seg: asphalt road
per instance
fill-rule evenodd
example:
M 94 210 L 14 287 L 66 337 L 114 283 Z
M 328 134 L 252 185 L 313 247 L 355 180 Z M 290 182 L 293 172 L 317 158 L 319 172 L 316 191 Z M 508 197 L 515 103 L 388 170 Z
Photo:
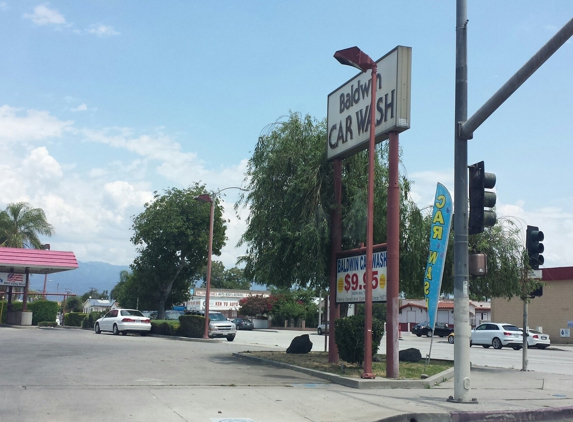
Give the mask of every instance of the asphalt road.
M 259 364 L 233 357 L 234 352 L 249 350 L 285 350 L 294 336 L 302 333 L 294 331 L 267 331 L 239 332 L 234 342 L 220 341 L 183 341 L 154 337 L 97 335 L 90 331 L 75 329 L 21 329 L 0 327 L 0 422 L 81 421 L 119 420 L 126 421 L 198 421 L 219 422 L 232 420 L 244 422 L 251 421 L 297 422 L 341 420 L 374 421 L 386 416 L 403 413 L 406 409 L 440 411 L 447 409 L 445 398 L 451 394 L 451 381 L 433 390 L 353 390 L 293 371 Z M 488 360 L 502 362 L 508 367 L 520 365 L 520 353 L 509 349 L 497 350 L 472 347 L 472 362 L 482 355 Z M 570 351 L 530 351 L 530 361 L 553 361 L 563 374 L 570 372 Z M 519 394 L 539 395 L 539 383 L 561 387 L 564 382 L 561 378 L 516 383 L 510 377 L 522 377 L 518 371 L 497 378 L 495 382 L 526 386 L 528 390 Z M 404 335 L 399 348 L 418 347 L 425 355 L 430 339 Z M 481 403 L 504 408 L 510 401 L 499 402 L 501 394 L 495 390 L 478 388 L 476 392 L 489 397 Z M 454 347 L 443 340 L 435 339 L 433 357 L 451 357 Z M 317 351 L 324 349 L 324 337 L 308 331 Z M 482 375 L 472 373 L 477 383 Z M 483 385 L 492 386 L 492 381 L 484 380 Z M 502 392 L 513 391 L 513 387 L 504 388 Z M 522 376 L 537 377 L 532 372 Z M 536 403 L 529 398 L 527 406 Z

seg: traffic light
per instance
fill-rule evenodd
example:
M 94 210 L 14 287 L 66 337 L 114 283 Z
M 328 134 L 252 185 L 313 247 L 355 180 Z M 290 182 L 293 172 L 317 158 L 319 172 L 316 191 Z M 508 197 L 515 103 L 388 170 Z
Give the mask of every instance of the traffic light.
M 539 265 L 544 265 L 544 256 L 540 254 L 544 252 L 544 245 L 541 243 L 544 239 L 544 235 L 542 231 L 540 231 L 538 227 L 528 225 L 526 233 L 526 247 L 529 258 L 529 265 L 532 269 L 537 270 L 539 269 Z
M 484 161 L 469 166 L 469 198 L 470 202 L 469 225 L 469 234 L 474 234 L 483 233 L 484 227 L 490 227 L 496 224 L 497 219 L 494 211 L 485 208 L 491 208 L 495 206 L 496 200 L 496 194 L 493 192 L 485 191 L 485 189 L 492 189 L 496 183 L 496 176 L 492 173 L 486 173 L 484 169 Z

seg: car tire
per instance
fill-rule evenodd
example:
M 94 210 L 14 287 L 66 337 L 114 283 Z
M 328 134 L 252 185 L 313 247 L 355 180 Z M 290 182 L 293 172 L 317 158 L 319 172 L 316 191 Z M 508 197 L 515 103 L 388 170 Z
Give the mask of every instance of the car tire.
M 113 326 L 113 331 L 112 331 L 114 335 L 119 335 L 119 331 L 117 326 L 115 323 Z
M 426 337 L 432 337 L 433 335 L 433 334 L 432 330 L 428 330 L 426 334 Z
M 520 346 L 514 346 L 513 349 L 517 351 L 522 349 L 522 347 Z
M 127 335 L 127 331 L 122 331 L 121 334 L 122 336 L 126 336 Z
M 417 337 L 421 337 L 421 334 L 417 334 Z
M 494 348 L 495 349 L 501 349 L 502 347 L 502 343 L 500 339 L 496 337 L 492 340 L 492 345 Z
M 95 334 L 99 334 L 101 333 L 101 329 L 100 328 L 99 323 L 96 323 L 94 327 L 94 330 Z
M 235 337 L 233 334 L 232 336 L 228 336 L 227 339 L 227 341 L 231 342 L 234 341 Z
M 453 336 L 448 336 L 448 343 L 453 344 L 454 344 L 455 339 L 454 338 Z
M 473 344 L 470 338 L 470 346 L 471 348 Z
M 322 335 L 323 333 L 321 328 L 318 328 L 317 331 L 318 335 Z
M 487 349 L 488 347 L 489 349 L 490 345 L 482 345 L 482 347 Z

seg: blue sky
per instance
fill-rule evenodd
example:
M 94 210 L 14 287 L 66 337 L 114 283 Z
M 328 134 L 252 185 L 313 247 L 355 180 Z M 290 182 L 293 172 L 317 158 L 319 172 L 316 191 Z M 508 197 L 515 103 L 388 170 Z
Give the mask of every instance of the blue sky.
M 403 152 L 401 172 L 415 182 L 413 197 L 421 207 L 430 204 L 438 181 L 453 193 L 455 45 L 455 1 L 380 1 L 367 4 L 332 0 L 246 1 L 46 1 L 0 1 L 0 158 L 0 210 L 10 202 L 23 201 L 44 209 L 57 234 L 48 240 L 53 249 L 74 251 L 79 260 L 129 265 L 135 253 L 130 241 L 131 217 L 141 211 L 154 192 L 202 181 L 212 190 L 241 185 L 247 161 L 263 128 L 293 110 L 322 120 L 326 115 L 327 95 L 357 74 L 353 68 L 340 65 L 332 56 L 335 51 L 356 45 L 376 60 L 398 45 L 412 46 L 412 96 L 411 129 L 399 136 Z M 484 160 L 487 171 L 497 174 L 498 216 L 515 219 L 519 226 L 536 225 L 545 232 L 545 267 L 573 265 L 573 195 L 570 187 L 573 133 L 571 72 L 573 61 L 573 41 L 568 42 L 477 130 L 469 144 L 469 164 Z M 474 112 L 573 16 L 571 1 L 468 1 L 469 116 Z M 237 219 L 232 207 L 238 191 L 228 190 L 224 196 L 229 240 L 220 259 L 230 268 L 243 250 L 234 247 L 244 228 L 245 208 Z

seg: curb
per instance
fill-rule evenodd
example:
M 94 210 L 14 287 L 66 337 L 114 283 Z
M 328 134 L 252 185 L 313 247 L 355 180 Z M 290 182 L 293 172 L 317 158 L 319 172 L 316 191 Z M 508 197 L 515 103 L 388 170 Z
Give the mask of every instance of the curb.
M 268 359 L 252 356 L 242 353 L 233 353 L 233 356 L 251 360 L 278 367 L 290 369 L 332 382 L 341 385 L 352 388 L 359 389 L 427 389 L 444 381 L 448 380 L 454 376 L 454 367 L 423 380 L 405 380 L 383 379 L 360 379 L 350 378 L 311 369 L 274 361 Z

